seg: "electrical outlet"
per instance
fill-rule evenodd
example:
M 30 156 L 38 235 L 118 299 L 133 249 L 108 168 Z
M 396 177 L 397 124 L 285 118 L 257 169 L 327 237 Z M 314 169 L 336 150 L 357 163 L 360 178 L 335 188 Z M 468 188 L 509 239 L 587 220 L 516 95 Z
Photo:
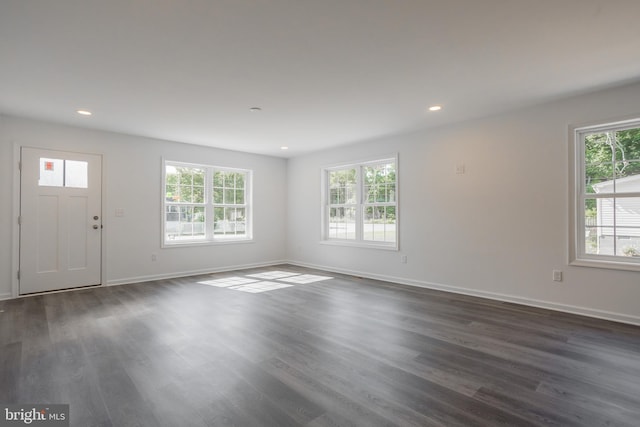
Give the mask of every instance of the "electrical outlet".
M 558 270 L 553 270 L 553 281 L 560 282 L 563 280 L 562 271 Z
M 406 264 L 407 262 L 407 256 L 405 255 L 401 255 L 401 263 Z
M 153 253 L 151 255 L 151 261 L 153 261 L 153 262 L 157 261 L 157 254 Z

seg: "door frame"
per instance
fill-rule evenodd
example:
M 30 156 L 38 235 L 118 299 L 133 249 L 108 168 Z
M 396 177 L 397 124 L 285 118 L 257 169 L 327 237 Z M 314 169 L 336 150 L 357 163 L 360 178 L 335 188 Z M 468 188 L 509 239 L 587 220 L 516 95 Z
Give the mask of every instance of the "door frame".
M 108 219 L 105 214 L 106 210 L 106 166 L 107 162 L 106 155 L 100 152 L 88 152 L 84 150 L 77 150 L 61 148 L 56 146 L 45 147 L 18 143 L 13 141 L 13 192 L 12 203 L 13 207 L 12 212 L 12 259 L 11 263 L 12 267 L 11 278 L 11 298 L 26 297 L 44 294 L 42 293 L 36 293 L 24 295 L 19 295 L 19 286 L 18 273 L 20 265 L 20 227 L 18 223 L 18 218 L 20 215 L 21 190 L 20 186 L 21 174 L 19 166 L 22 148 L 29 148 L 45 150 L 52 150 L 64 152 L 71 152 L 98 155 L 102 157 L 101 185 L 100 189 L 101 193 L 101 214 L 102 222 L 101 251 L 101 261 L 100 284 L 96 286 L 104 286 L 106 283 L 106 274 L 107 266 L 106 262 L 107 234 L 103 231 L 108 230 Z M 65 292 L 85 288 L 81 287 L 61 290 L 48 291 L 47 293 Z

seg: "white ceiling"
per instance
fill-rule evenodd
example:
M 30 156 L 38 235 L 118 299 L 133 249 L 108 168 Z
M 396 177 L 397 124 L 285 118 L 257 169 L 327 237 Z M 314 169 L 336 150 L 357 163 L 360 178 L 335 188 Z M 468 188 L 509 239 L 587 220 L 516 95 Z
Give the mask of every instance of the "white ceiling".
M 73 125 L 257 153 L 288 157 L 332 146 L 466 120 L 640 79 L 640 0 L 0 0 L 0 112 Z M 74 112 L 82 107 L 93 112 L 93 117 L 82 117 Z M 442 112 L 428 113 L 428 105 L 443 104 Z M 262 107 L 262 113 L 250 113 L 249 107 Z M 286 152 L 279 150 L 283 144 L 291 148 Z

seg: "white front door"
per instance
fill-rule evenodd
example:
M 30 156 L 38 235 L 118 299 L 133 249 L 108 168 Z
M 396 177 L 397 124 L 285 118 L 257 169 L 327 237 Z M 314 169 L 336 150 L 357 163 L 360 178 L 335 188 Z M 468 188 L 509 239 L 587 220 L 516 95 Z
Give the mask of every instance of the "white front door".
M 20 256 L 19 294 L 23 294 L 101 284 L 101 236 L 102 232 L 101 193 L 102 157 L 98 155 L 54 151 L 23 147 L 21 151 Z

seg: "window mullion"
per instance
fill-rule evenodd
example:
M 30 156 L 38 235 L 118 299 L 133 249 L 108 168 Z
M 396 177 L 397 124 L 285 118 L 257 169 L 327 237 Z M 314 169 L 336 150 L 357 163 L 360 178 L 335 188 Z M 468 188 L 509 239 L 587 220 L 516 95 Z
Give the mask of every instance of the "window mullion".
M 612 195 L 613 203 L 613 256 L 618 256 L 618 249 L 617 251 L 618 243 L 617 216 L 616 209 L 617 201 L 616 197 L 617 191 L 617 184 L 618 176 L 616 166 L 616 158 L 617 144 L 616 131 L 611 129 L 610 134 L 612 145 L 611 143 L 612 151 L 612 166 L 613 188 L 613 197 Z
M 364 210 L 363 206 L 364 202 L 364 186 L 363 171 L 363 167 L 361 164 L 356 170 L 356 212 L 355 216 L 356 224 L 356 241 L 361 242 L 363 241 L 364 229 Z
M 213 222 L 214 217 L 213 212 L 213 184 L 214 168 L 207 167 L 205 175 L 205 236 L 207 240 L 214 240 L 213 226 Z

